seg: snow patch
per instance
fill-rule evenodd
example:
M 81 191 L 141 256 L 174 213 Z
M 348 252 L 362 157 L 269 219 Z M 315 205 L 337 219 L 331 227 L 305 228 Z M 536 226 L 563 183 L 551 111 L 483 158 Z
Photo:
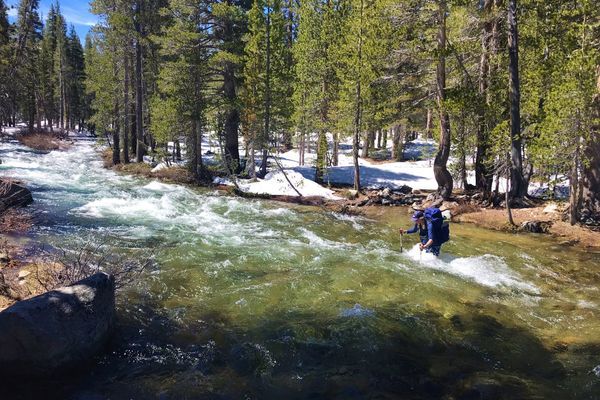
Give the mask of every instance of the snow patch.
M 298 194 L 292 187 L 286 178 L 283 172 L 279 171 L 267 173 L 264 179 L 259 179 L 255 182 L 249 181 L 240 181 L 239 186 L 242 191 L 247 193 L 274 195 L 299 196 Z M 285 171 L 287 177 L 294 187 L 304 196 L 314 196 L 334 200 L 340 200 L 341 198 L 335 195 L 333 191 L 322 186 L 311 180 L 307 179 L 301 174 L 294 171 L 289 170 Z

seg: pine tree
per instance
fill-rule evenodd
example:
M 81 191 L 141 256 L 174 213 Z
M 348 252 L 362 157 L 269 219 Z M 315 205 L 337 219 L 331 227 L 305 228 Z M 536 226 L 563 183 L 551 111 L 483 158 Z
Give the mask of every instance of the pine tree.
M 162 60 L 158 83 L 158 91 L 152 101 L 152 129 L 155 135 L 162 140 L 176 139 L 172 132 L 187 132 L 187 146 L 190 169 L 196 178 L 201 178 L 205 171 L 202 161 L 201 141 L 206 122 L 205 114 L 208 104 L 206 97 L 210 75 L 207 67 L 210 56 L 210 39 L 206 30 L 202 28 L 207 22 L 207 14 L 200 9 L 195 2 L 188 0 L 170 0 L 168 8 L 163 11 L 170 16 L 170 23 L 164 30 L 158 41 Z
M 0 133 L 4 123 L 8 124 L 10 121 L 9 100 L 9 86 L 10 84 L 8 80 L 9 62 L 11 58 L 10 45 L 10 25 L 7 16 L 7 8 L 3 0 L 0 0 Z
M 219 79 L 220 84 L 217 91 L 219 97 L 220 107 L 223 111 L 224 156 L 229 165 L 240 165 L 239 146 L 240 110 L 239 85 L 239 74 L 243 67 L 242 63 L 244 44 L 242 38 L 246 32 L 247 26 L 246 21 L 247 17 L 246 12 L 252 5 L 251 0 L 222 0 L 212 4 L 208 22 L 213 28 L 210 36 L 216 51 L 211 59 L 211 63 L 216 70 L 215 79 Z
M 67 72 L 66 105 L 68 110 L 69 120 L 69 125 L 70 129 L 74 129 L 77 124 L 81 130 L 84 123 L 85 116 L 84 111 L 84 99 L 85 65 L 84 54 L 80 39 L 75 30 L 74 26 L 71 25 L 67 39 Z
M 261 148 L 263 156 L 260 171 L 260 176 L 266 175 L 268 154 L 270 146 L 278 141 L 277 136 L 282 137 L 284 131 L 288 128 L 291 114 L 291 104 L 289 96 L 289 91 L 292 77 L 291 72 L 289 48 L 286 43 L 287 34 L 285 17 L 280 0 L 255 0 L 248 17 L 249 27 L 246 38 L 244 75 L 245 81 L 245 91 L 243 112 L 244 118 L 251 124 L 249 133 L 254 147 Z M 256 130 L 258 120 L 262 122 L 260 129 Z M 253 121 L 255 115 L 257 120 Z
M 67 31 L 66 23 L 58 8 L 56 14 L 54 31 L 56 36 L 53 57 L 53 70 L 55 74 L 54 95 L 54 104 L 57 105 L 58 115 L 58 124 L 61 129 L 68 129 L 67 89 L 68 79 L 67 40 Z
M 376 98 L 376 86 L 381 83 L 383 72 L 389 61 L 389 46 L 391 35 L 391 23 L 389 3 L 384 0 L 354 0 L 349 3 L 348 15 L 343 26 L 344 35 L 343 44 L 339 48 L 339 64 L 338 75 L 341 80 L 340 96 L 336 106 L 338 125 L 342 130 L 353 131 L 354 186 L 355 190 L 360 190 L 360 172 L 358 160 L 361 134 L 366 134 L 373 131 Z M 366 138 L 364 145 L 368 146 L 372 139 Z
M 308 1 L 301 4 L 299 11 L 298 39 L 294 46 L 294 50 L 296 81 L 294 94 L 295 114 L 295 124 L 301 135 L 300 143 L 305 144 L 311 133 L 318 132 L 317 147 L 316 180 L 322 182 L 327 164 L 327 153 L 328 149 L 326 133 L 335 131 L 334 107 L 338 97 L 340 83 L 336 68 L 343 36 L 340 27 L 343 23 L 347 7 L 344 2 L 329 1 L 325 2 Z M 337 140 L 334 140 L 334 159 L 337 158 Z M 303 146 L 301 154 L 305 151 Z
M 41 38 L 41 31 L 42 25 L 39 18 L 38 9 L 39 0 L 22 0 L 19 5 L 15 30 L 16 40 L 14 54 L 11 67 L 9 70 L 9 81 L 13 82 L 16 89 L 16 99 L 23 119 L 27 122 L 28 130 L 33 131 L 36 120 L 40 121 L 39 110 L 41 107 L 41 95 L 37 84 L 38 80 L 39 43 Z
M 44 116 L 51 131 L 53 130 L 53 123 L 59 119 L 56 116 L 57 112 L 57 108 L 55 104 L 55 90 L 56 82 L 54 56 L 56 47 L 57 37 L 56 28 L 57 30 L 57 13 L 54 4 L 51 4 L 44 28 L 40 54 L 39 69 L 40 88 L 42 97 Z

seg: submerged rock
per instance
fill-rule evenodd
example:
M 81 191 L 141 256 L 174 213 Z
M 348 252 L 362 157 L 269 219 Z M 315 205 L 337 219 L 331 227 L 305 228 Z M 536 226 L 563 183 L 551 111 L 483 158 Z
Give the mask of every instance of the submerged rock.
M 4 374 L 26 376 L 47 376 L 68 368 L 72 368 L 88 361 L 102 349 L 106 343 L 113 327 L 115 318 L 115 282 L 113 277 L 104 273 L 98 273 L 71 286 L 52 291 L 28 300 L 21 301 L 0 313 L 0 373 Z
M 340 313 L 340 317 L 370 317 L 374 315 L 374 311 L 370 309 L 362 307 L 360 304 L 355 304 L 352 308 L 348 308 L 341 311 Z
M 550 228 L 552 225 L 552 221 L 525 221 L 520 225 L 520 230 L 527 232 L 534 233 L 548 233 Z

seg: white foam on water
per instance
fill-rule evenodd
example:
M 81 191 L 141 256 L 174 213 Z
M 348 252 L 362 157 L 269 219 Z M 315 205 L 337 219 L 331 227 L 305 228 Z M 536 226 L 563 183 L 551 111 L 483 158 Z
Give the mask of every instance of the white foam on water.
M 471 280 L 486 287 L 497 288 L 507 288 L 516 289 L 536 294 L 540 293 L 539 289 L 531 283 L 526 282 L 515 272 L 511 270 L 503 259 L 497 256 L 487 254 L 478 256 L 455 258 L 447 254 L 442 253 L 439 258 L 424 251 L 421 252 L 418 245 L 414 245 L 406 254 L 411 259 L 417 262 L 420 267 L 427 268 L 440 271 Z
M 171 192 L 175 190 L 177 188 L 176 185 L 166 184 L 162 183 L 158 181 L 153 181 L 142 187 L 142 188 L 150 191 L 163 192 Z
M 360 231 L 364 229 L 364 228 L 365 227 L 358 222 L 365 221 L 366 221 L 366 218 L 359 216 L 354 216 L 341 213 L 332 213 L 333 217 L 341 221 L 346 221 L 351 223 L 354 229 Z
M 305 228 L 299 228 L 300 235 L 308 240 L 311 246 L 315 246 L 321 248 L 343 248 L 346 246 L 344 243 L 336 242 L 321 238 L 317 234 Z
M 77 215 L 94 218 L 119 217 L 143 217 L 163 221 L 171 220 L 175 215 L 176 211 L 170 198 L 166 196 L 158 198 L 103 198 L 89 202 L 83 206 L 73 209 L 71 212 Z
M 578 307 L 582 309 L 596 309 L 599 307 L 594 303 L 589 301 L 583 300 L 579 300 L 577 304 Z
M 364 307 L 359 304 L 355 304 L 352 308 L 343 309 L 340 313 L 340 317 L 351 318 L 351 317 L 358 318 L 370 317 L 375 314 L 373 310 Z
M 277 208 L 275 209 L 267 209 L 263 210 L 263 214 L 267 215 L 268 216 L 289 216 L 293 215 L 292 211 L 288 209 L 284 208 Z

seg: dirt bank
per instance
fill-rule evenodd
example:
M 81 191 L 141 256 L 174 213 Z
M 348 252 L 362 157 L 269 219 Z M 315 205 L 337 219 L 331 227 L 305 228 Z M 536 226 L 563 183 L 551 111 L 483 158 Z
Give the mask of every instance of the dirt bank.
M 67 139 L 69 138 L 63 134 L 48 132 L 37 132 L 39 133 L 25 134 L 20 134 L 16 136 L 20 143 L 35 150 L 46 152 L 57 150 L 66 150 L 70 148 L 73 142 Z
M 600 249 L 600 233 L 579 225 L 572 226 L 567 222 L 563 221 L 564 204 L 549 203 L 545 205 L 533 208 L 519 209 L 512 210 L 515 223 L 520 227 L 526 222 L 543 222 L 548 228 L 547 234 L 548 234 L 560 240 L 563 245 L 575 245 L 587 248 Z M 453 219 L 458 222 L 471 223 L 483 228 L 506 231 L 515 231 L 517 228 L 509 226 L 506 210 L 500 209 L 481 209 L 477 211 L 460 214 Z

